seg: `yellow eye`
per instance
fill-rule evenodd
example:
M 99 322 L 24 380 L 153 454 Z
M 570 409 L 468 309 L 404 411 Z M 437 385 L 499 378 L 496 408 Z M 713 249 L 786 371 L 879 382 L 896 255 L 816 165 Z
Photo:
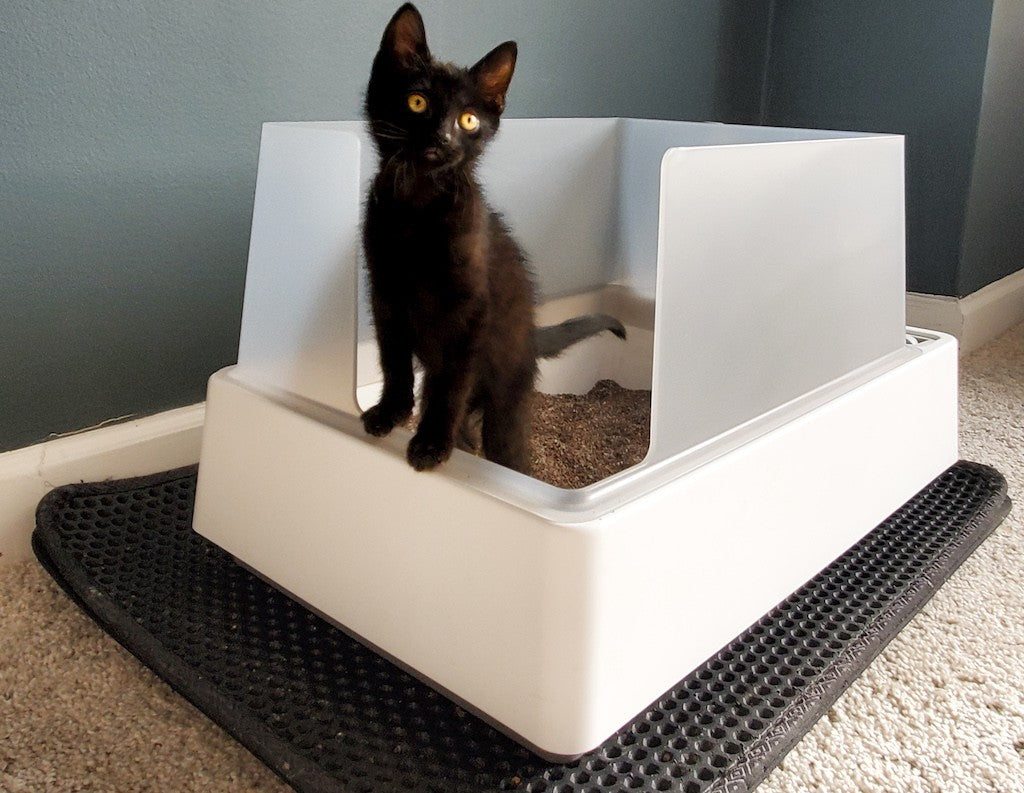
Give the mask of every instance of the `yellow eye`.
M 480 120 L 474 113 L 466 111 L 459 116 L 458 123 L 462 129 L 469 132 L 474 132 L 480 128 Z
M 428 106 L 428 100 L 424 95 L 414 92 L 409 94 L 407 98 L 407 105 L 412 112 L 419 114 L 425 112 Z

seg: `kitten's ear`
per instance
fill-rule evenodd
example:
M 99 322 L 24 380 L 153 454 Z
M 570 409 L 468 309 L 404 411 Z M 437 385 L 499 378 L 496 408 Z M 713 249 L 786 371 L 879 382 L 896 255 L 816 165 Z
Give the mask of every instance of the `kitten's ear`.
M 406 3 L 398 9 L 388 24 L 381 41 L 381 51 L 388 53 L 404 64 L 414 63 L 419 60 L 429 60 L 429 52 L 426 41 L 424 24 L 421 15 L 412 3 Z
M 517 44 L 513 41 L 509 41 L 499 45 L 473 66 L 470 72 L 476 81 L 478 88 L 485 100 L 496 108 L 500 114 L 504 109 L 505 98 L 515 67 L 517 55 Z

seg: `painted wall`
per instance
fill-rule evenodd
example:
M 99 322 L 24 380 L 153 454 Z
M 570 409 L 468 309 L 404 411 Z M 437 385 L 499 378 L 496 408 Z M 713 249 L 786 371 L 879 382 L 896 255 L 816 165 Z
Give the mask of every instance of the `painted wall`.
M 764 122 L 774 125 L 903 133 L 906 137 L 907 209 L 907 284 L 910 291 L 947 295 L 959 294 L 962 241 L 973 167 L 992 10 L 992 0 L 857 0 L 785 0 L 774 3 L 766 81 Z
M 1019 0 L 996 0 L 993 14 L 972 178 L 970 189 L 962 258 L 956 284 L 956 294 L 963 296 L 1024 267 L 1024 4 Z
M 203 400 L 207 375 L 235 360 L 260 128 L 264 120 L 358 118 L 362 92 L 383 26 L 399 3 L 358 0 L 180 0 L 83 0 L 55 5 L 24 0 L 0 1 L 0 452 L 118 417 L 143 415 Z M 1024 142 L 1019 87 L 1023 82 L 1024 5 L 1018 0 L 644 0 L 516 0 L 499 4 L 464 0 L 419 0 L 434 51 L 456 62 L 470 63 L 503 39 L 517 38 L 521 55 L 508 106 L 511 116 L 637 116 L 896 132 L 907 135 L 908 287 L 926 293 L 963 296 L 1016 268 L 1022 260 Z
M 207 375 L 235 360 L 260 127 L 263 120 L 358 118 L 364 82 L 384 25 L 399 3 L 352 0 L 180 0 L 87 0 L 53 5 L 25 0 L 0 1 L 0 452 L 125 415 L 142 415 L 203 400 Z M 501 4 L 458 0 L 420 0 L 433 51 L 457 62 L 473 62 L 498 42 L 515 37 L 521 46 L 508 112 L 516 116 L 601 115 L 751 121 L 759 104 L 768 5 L 750 11 L 743 0 L 647 0 L 626 5 L 616 0 L 520 0 Z

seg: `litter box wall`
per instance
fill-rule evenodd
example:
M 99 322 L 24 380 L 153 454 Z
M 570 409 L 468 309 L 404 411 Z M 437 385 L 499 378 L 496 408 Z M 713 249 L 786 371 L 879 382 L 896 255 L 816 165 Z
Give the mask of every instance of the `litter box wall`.
M 614 119 L 506 120 L 480 171 L 492 203 L 508 216 L 537 276 L 541 300 L 583 294 L 616 283 L 636 300 L 657 302 L 658 346 L 653 352 L 652 460 L 670 457 L 902 347 L 905 331 L 902 137 L 694 123 Z M 377 163 L 361 122 L 268 124 L 264 126 L 236 377 L 270 386 L 357 414 L 356 387 L 380 382 L 361 289 L 360 208 Z M 356 367 L 354 337 L 364 340 Z
M 956 348 L 949 336 L 917 331 L 909 344 L 904 326 L 902 138 L 886 136 L 620 119 L 507 120 L 480 172 L 492 203 L 508 216 L 536 271 L 547 321 L 594 307 L 642 315 L 629 308 L 654 303 L 654 322 L 629 322 L 630 343 L 592 339 L 547 369 L 541 386 L 586 390 L 600 376 L 653 390 L 651 449 L 643 464 L 578 491 L 565 491 L 459 452 L 438 472 L 417 474 L 403 460 L 408 431 L 373 440 L 361 432 L 358 403 L 371 397 L 376 372 L 361 354 L 360 212 L 375 158 L 359 123 L 267 124 L 263 130 L 238 364 L 210 378 L 194 528 L 270 580 L 546 756 L 569 757 L 589 750 L 875 526 L 956 459 Z M 729 598 L 710 597 L 728 580 Z

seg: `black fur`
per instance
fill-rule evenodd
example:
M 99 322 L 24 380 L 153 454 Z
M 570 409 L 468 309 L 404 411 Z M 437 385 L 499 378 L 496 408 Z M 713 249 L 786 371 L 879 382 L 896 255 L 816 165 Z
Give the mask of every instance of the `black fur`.
M 498 129 L 517 55 L 515 42 L 502 43 L 468 70 L 435 61 L 428 50 L 422 18 L 411 3 L 398 9 L 386 28 L 373 64 L 364 107 L 381 161 L 368 197 L 364 237 L 372 309 L 384 381 L 381 400 L 361 416 L 367 433 L 383 436 L 409 417 L 413 407 L 413 356 L 423 364 L 424 379 L 419 426 L 407 449 L 408 462 L 421 471 L 445 462 L 466 426 L 479 420 L 482 448 L 486 458 L 523 472 L 529 469 L 528 436 L 537 357 L 551 357 L 581 339 L 607 329 L 624 338 L 621 322 L 602 315 L 578 318 L 549 328 L 534 328 L 533 287 L 522 253 L 502 219 L 487 206 L 474 174 L 476 161 Z
M 613 317 L 603 314 L 592 314 L 567 320 L 556 325 L 537 328 L 534 333 L 535 350 L 538 358 L 555 358 L 569 347 L 585 339 L 605 331 L 609 331 L 621 339 L 626 339 L 626 330 L 620 321 Z

